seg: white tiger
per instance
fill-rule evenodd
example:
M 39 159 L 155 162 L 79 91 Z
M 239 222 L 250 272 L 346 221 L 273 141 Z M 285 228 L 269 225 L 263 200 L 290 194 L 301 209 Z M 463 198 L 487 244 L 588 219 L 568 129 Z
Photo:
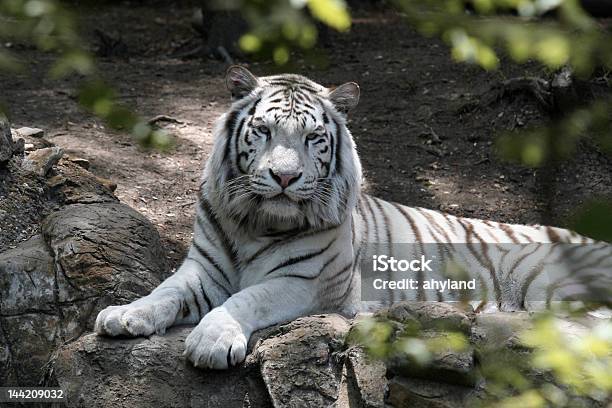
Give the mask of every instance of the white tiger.
M 577 242 L 594 244 L 588 259 L 599 259 L 610 264 L 612 250 L 608 246 L 559 228 L 513 225 L 455 217 L 426 209 L 405 207 L 361 193 L 361 167 L 353 139 L 346 125 L 346 114 L 359 103 L 359 86 L 351 82 L 330 90 L 300 75 L 280 75 L 257 78 L 243 67 L 235 66 L 228 70 L 225 80 L 234 100 L 231 108 L 216 122 L 214 147 L 205 167 L 196 213 L 193 242 L 186 259 L 177 271 L 150 294 L 127 305 L 109 307 L 98 314 L 95 329 L 99 335 L 148 336 L 178 324 L 197 324 L 186 340 L 185 356 L 196 366 L 222 369 L 244 361 L 250 335 L 256 330 L 316 312 L 331 311 L 352 315 L 360 309 L 360 252 L 366 243 L 467 243 L 473 253 L 484 252 L 474 257 L 490 274 L 489 285 L 492 303 L 498 308 L 512 310 L 525 305 L 525 287 L 538 276 L 532 266 L 520 274 L 508 275 L 502 258 L 489 255 L 483 243 Z M 416 300 L 427 300 L 426 294 L 417 292 Z M 540 256 L 552 260 L 551 249 Z

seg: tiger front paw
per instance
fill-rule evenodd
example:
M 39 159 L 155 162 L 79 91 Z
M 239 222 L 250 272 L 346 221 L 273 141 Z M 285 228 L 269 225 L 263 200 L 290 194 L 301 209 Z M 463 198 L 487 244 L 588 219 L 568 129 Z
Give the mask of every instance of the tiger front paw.
M 174 320 L 176 314 L 166 305 L 149 302 L 144 302 L 140 300 L 127 305 L 117 306 L 110 306 L 100 312 L 97 317 L 95 325 L 95 332 L 100 335 L 137 337 L 138 336 L 148 336 L 154 333 L 159 334 L 163 334 L 166 328 L 171 326 Z
M 245 359 L 247 348 L 247 338 L 241 326 L 222 306 L 213 310 L 205 316 L 185 340 L 186 349 L 184 355 L 197 367 L 217 369 L 226 369 L 231 366 L 241 363 Z

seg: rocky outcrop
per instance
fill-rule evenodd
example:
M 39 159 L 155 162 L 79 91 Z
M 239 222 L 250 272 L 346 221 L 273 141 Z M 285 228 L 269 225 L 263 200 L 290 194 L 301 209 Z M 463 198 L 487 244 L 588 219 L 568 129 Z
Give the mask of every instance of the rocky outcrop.
M 63 150 L 59 147 L 55 146 L 40 149 L 32 151 L 22 163 L 22 168 L 43 177 L 46 176 L 53 166 L 59 162 L 63 155 Z
M 87 335 L 61 349 L 57 355 L 54 373 L 58 380 L 59 385 L 67 391 L 71 406 L 93 407 L 160 407 L 175 406 L 180 407 L 197 406 L 222 407 L 243 406 L 244 401 L 256 398 L 260 384 L 249 382 L 249 369 L 244 367 L 220 372 L 198 370 L 186 362 L 182 354 L 184 347 L 184 341 L 191 329 L 186 327 L 169 329 L 164 336 L 154 335 L 148 338 L 118 340 L 98 337 L 94 334 Z M 262 388 L 261 395 L 266 395 Z
M 341 385 L 342 373 L 341 356 L 344 346 L 344 340 L 350 328 L 348 320 L 336 315 L 326 315 L 298 319 L 285 325 L 265 330 L 254 336 L 255 344 L 246 364 L 250 366 L 256 366 L 268 392 L 272 405 L 280 407 L 320 406 L 329 406 L 337 400 Z
M 475 348 L 496 344 L 518 357 L 526 350 L 513 350 L 511 328 L 526 328 L 530 320 L 527 313 L 504 313 L 475 317 L 472 312 L 437 303 L 402 303 L 383 313 L 401 329 L 400 320 L 393 320 L 392 316 L 403 320 L 415 318 L 425 336 L 441 335 L 449 323 L 463 329 L 471 342 L 466 351 L 441 350 L 428 365 L 416 369 L 406 360 L 388 360 L 384 362 L 369 358 L 362 348 L 349 341 L 351 329 L 357 323 L 336 315 L 314 315 L 256 332 L 249 343 L 249 354 L 243 365 L 224 371 L 195 369 L 183 356 L 184 341 L 192 327 L 174 327 L 164 335 L 133 339 L 111 339 L 89 334 L 59 349 L 55 363 L 54 381 L 68 392 L 71 407 L 127 407 L 134 408 L 156 406 L 172 407 L 199 406 L 232 408 L 237 407 L 359 407 L 376 408 L 399 407 L 446 408 L 470 407 L 484 395 L 484 381 L 480 374 Z M 564 333 L 580 335 L 587 327 L 574 321 L 563 328 Z M 498 338 L 497 326 L 506 328 Z
M 30 151 L 25 158 L 14 157 L 5 169 L 0 182 L 0 343 L 0 385 L 35 385 L 43 381 L 54 352 L 60 344 L 71 341 L 91 330 L 98 311 L 111 304 L 124 303 L 147 294 L 160 283 L 167 270 L 166 258 L 162 250 L 158 233 L 146 218 L 117 200 L 112 193 L 112 184 L 96 177 L 70 158 L 63 157 L 62 149 L 48 145 L 40 133 L 28 128 L 23 137 L 35 138 L 43 148 Z
M 405 302 L 396 304 L 386 310 L 380 312 L 376 315 L 392 322 L 400 324 L 400 328 L 408 326 L 417 329 L 422 339 L 446 342 L 449 333 L 456 332 L 469 336 L 475 316 L 471 308 L 465 309 L 446 303 L 436 303 Z M 477 379 L 473 347 L 468 347 L 462 350 L 447 348 L 437 350 L 425 368 L 410 359 L 402 357 L 392 357 L 387 364 L 390 372 L 400 376 L 411 377 L 464 386 L 475 386 Z
M 359 361 L 366 357 L 354 351 L 346 358 L 344 339 L 350 327 L 349 321 L 337 315 L 321 315 L 302 318 L 292 322 L 257 332 L 250 341 L 250 354 L 243 366 L 223 371 L 195 369 L 183 356 L 185 338 L 192 327 L 171 328 L 164 336 L 153 335 L 147 339 L 109 339 L 90 334 L 60 349 L 57 355 L 54 374 L 59 386 L 67 390 L 72 406 L 93 407 L 144 407 L 159 406 L 172 407 L 201 406 L 225 408 L 238 407 L 322 407 L 329 406 L 348 407 L 350 402 L 368 401 L 363 404 L 354 406 L 382 407 L 384 387 L 384 370 L 373 377 L 371 368 Z M 351 367 L 345 366 L 344 360 L 355 361 Z M 359 394 L 358 384 L 362 384 L 364 395 Z

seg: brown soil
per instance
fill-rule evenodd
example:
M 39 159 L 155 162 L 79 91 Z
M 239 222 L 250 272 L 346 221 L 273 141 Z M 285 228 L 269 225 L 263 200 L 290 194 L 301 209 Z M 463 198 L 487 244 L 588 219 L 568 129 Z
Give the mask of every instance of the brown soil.
M 493 143 L 498 132 L 540 123 L 546 116 L 533 98 L 527 95 L 517 95 L 475 110 L 469 109 L 489 87 L 509 77 L 525 75 L 546 75 L 535 66 L 519 67 L 505 62 L 501 71 L 488 73 L 474 66 L 456 64 L 450 59 L 448 48 L 439 40 L 422 38 L 390 12 L 354 11 L 354 27 L 348 35 L 333 34 L 326 51 L 331 61 L 327 70 L 319 70 L 306 66 L 298 66 L 298 72 L 329 85 L 350 81 L 359 82 L 362 92 L 361 102 L 351 117 L 349 126 L 357 142 L 365 170 L 369 191 L 383 198 L 411 205 L 444 210 L 457 215 L 524 223 L 538 223 L 545 219 L 545 207 L 550 204 L 554 223 L 563 226 L 572 209 L 591 196 L 612 194 L 612 161 L 589 146 L 582 146 L 573 160 L 562 165 L 555 173 L 553 193 L 543 197 L 538 172 L 501 162 L 494 152 Z M 109 130 L 96 118 L 81 109 L 74 97 L 76 80 L 53 81 L 45 75 L 54 58 L 25 46 L 13 45 L 13 51 L 30 62 L 31 71 L 17 77 L 0 77 L 0 95 L 9 107 L 14 127 L 31 126 L 46 129 L 48 140 L 63 147 L 69 154 L 89 159 L 91 171 L 118 183 L 117 196 L 152 220 L 159 230 L 175 266 L 183 255 L 190 241 L 195 199 L 202 165 L 211 150 L 213 121 L 228 107 L 229 98 L 223 84 L 224 63 L 206 59 L 180 59 L 170 56 L 183 44 L 195 36 L 189 25 L 192 7 L 157 1 L 155 6 L 123 3 L 102 7 L 76 10 L 82 18 L 84 32 L 94 40 L 93 27 L 120 36 L 128 48 L 124 55 L 99 60 L 99 68 L 118 90 L 122 100 L 146 118 L 164 114 L 177 119 L 182 123 L 167 123 L 163 126 L 176 137 L 176 147 L 168 153 L 142 150 L 128 135 Z M 251 70 L 260 75 L 272 72 L 270 64 L 250 64 Z

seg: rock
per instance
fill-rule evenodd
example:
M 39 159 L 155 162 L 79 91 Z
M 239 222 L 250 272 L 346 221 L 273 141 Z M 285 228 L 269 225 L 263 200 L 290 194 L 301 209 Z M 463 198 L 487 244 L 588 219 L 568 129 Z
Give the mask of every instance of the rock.
M 470 333 L 472 322 L 474 318 L 474 314 L 469 305 L 464 308 L 454 304 L 449 303 L 429 302 L 400 302 L 376 314 L 378 316 L 403 323 L 413 322 L 423 329 L 431 329 L 440 330 L 459 331 L 466 334 Z
M 348 402 L 347 406 L 358 406 L 366 408 L 383 408 L 385 395 L 387 388 L 387 380 L 386 376 L 387 368 L 383 362 L 369 358 L 360 347 L 352 347 L 347 351 L 345 368 L 346 366 L 347 390 Z
M 53 147 L 55 145 L 44 138 L 44 133 L 41 129 L 29 128 L 22 128 L 18 129 L 12 129 L 13 134 L 18 136 L 24 139 L 25 143 L 25 151 L 32 151 L 49 147 Z
M 45 132 L 42 129 L 26 127 L 22 127 L 15 130 L 16 133 L 20 136 L 26 138 L 32 137 L 33 138 L 40 138 L 44 137 Z
M 196 370 L 182 355 L 185 339 L 192 327 L 172 327 L 165 335 L 133 339 L 109 339 L 90 334 L 62 346 L 56 354 L 48 384 L 59 385 L 67 391 L 70 407 L 124 407 L 135 408 L 155 406 L 174 407 L 192 406 L 227 407 L 350 407 L 387 408 L 391 407 L 460 408 L 473 406 L 484 398 L 483 382 L 475 383 L 470 375 L 474 369 L 473 352 L 442 352 L 432 365 L 438 372 L 429 371 L 429 378 L 391 362 L 386 363 L 369 359 L 360 347 L 345 344 L 350 324 L 345 318 L 333 314 L 303 317 L 288 323 L 267 328 L 254 333 L 249 343 L 249 353 L 244 364 L 226 371 Z M 525 315 L 503 314 L 498 323 L 506 319 L 523 321 Z M 443 331 L 427 329 L 422 336 L 443 336 Z M 475 319 L 475 325 L 481 320 L 487 329 L 493 327 L 492 318 Z M 395 305 L 391 314 L 414 307 Z M 569 324 L 571 332 L 580 333 L 579 325 Z M 448 316 L 450 309 L 437 308 L 438 312 L 448 310 L 442 316 Z
M 498 349 L 501 347 L 508 349 L 516 349 L 521 350 L 525 349 L 521 343 L 519 337 L 521 333 L 533 327 L 533 313 L 517 311 L 518 312 L 500 312 L 477 315 L 471 337 L 471 343 L 480 349 L 487 348 Z M 603 320 L 586 316 L 581 318 L 576 317 L 568 318 L 556 317 L 557 329 L 567 337 L 578 339 L 588 334 L 590 327 Z
M 68 157 L 68 160 L 76 164 L 82 168 L 86 170 L 88 170 L 90 166 L 90 162 L 86 159 L 77 157 Z
M 59 344 L 73 340 L 92 329 L 95 317 L 101 309 L 111 304 L 125 303 L 148 294 L 168 275 L 168 267 L 158 233 L 147 219 L 127 206 L 119 203 L 112 191 L 114 183 L 99 178 L 83 168 L 86 161 L 61 159 L 62 149 L 53 146 L 34 150 L 25 158 L 12 158 L 0 170 L 0 358 L 0 385 L 37 385 L 46 374 L 49 360 Z M 18 131 L 34 143 L 49 143 L 42 139 L 40 130 L 23 128 Z M 2 141 L 12 136 L 8 123 L 0 121 Z
M 11 248 L 39 233 L 39 228 L 41 220 L 56 203 L 49 195 L 44 178 L 22 170 L 18 158 L 14 158 L 6 164 L 5 168 L 0 168 L 0 253 L 7 249 Z
M 12 157 L 13 153 L 13 143 L 11 131 L 10 126 L 7 121 L 3 120 L 0 116 L 0 163 L 3 163 L 7 161 Z
M 69 205 L 49 215 L 42 224 L 43 236 L 56 262 L 56 266 L 72 287 L 82 292 L 95 293 L 106 298 L 102 301 L 105 306 L 114 302 L 124 303 L 133 299 L 147 294 L 166 277 L 168 268 L 157 231 L 146 218 L 126 205 L 119 203 L 101 203 L 97 204 L 77 204 Z M 61 299 L 67 302 L 71 299 Z
M 392 407 L 399 408 L 453 408 L 474 406 L 472 399 L 477 396 L 477 392 L 472 388 L 463 387 L 430 381 L 409 378 L 393 377 L 389 383 L 389 391 L 387 401 Z
M 99 178 L 71 161 L 62 158 L 49 172 L 48 179 L 23 168 L 21 158 L 15 158 L 0 169 L 0 226 L 0 252 L 6 249 L 11 248 L 39 233 L 40 224 L 49 212 L 66 204 L 117 202 L 117 198 L 113 194 L 112 189 L 117 186 L 110 181 Z
M 126 339 L 103 338 L 93 334 L 85 336 L 59 349 L 54 365 L 54 377 L 58 385 L 67 390 L 70 406 L 97 407 L 122 406 L 134 408 L 156 406 L 174 407 L 199 406 L 231 408 L 236 407 L 321 407 L 336 403 L 339 393 L 343 360 L 338 352 L 348 331 L 348 321 L 337 315 L 305 317 L 284 325 L 275 326 L 255 333 L 249 343 L 251 353 L 243 366 L 224 371 L 195 369 L 182 355 L 185 339 L 192 327 L 174 327 L 162 336 L 154 335 L 148 338 Z
M 420 337 L 427 340 L 445 340 L 448 332 L 462 332 L 466 337 L 471 333 L 474 314 L 470 306 L 462 307 L 457 304 L 432 302 L 400 302 L 393 305 L 388 309 L 377 312 L 376 317 L 388 319 L 399 324 L 395 324 L 396 335 L 401 335 L 405 325 L 420 329 Z M 463 350 L 454 350 L 449 348 L 436 351 L 428 364 L 424 365 L 419 364 L 411 358 L 400 356 L 391 357 L 387 364 L 387 368 L 391 374 L 444 382 L 464 386 L 473 386 L 478 380 L 474 359 L 474 351 L 471 346 Z
M 125 303 L 147 294 L 159 284 L 167 271 L 167 267 L 157 231 L 142 215 L 120 203 L 71 204 L 49 215 L 43 222 L 43 236 L 38 235 L 12 249 L 0 254 L 0 351 L 0 360 L 7 369 L 0 372 L 0 383 L 8 385 L 36 385 L 43 377 L 45 365 L 58 345 L 75 338 L 92 329 L 97 312 L 111 304 Z
M 211 407 L 226 408 L 247 406 L 252 408 L 269 406 L 264 385 L 250 377 L 248 368 L 243 367 L 222 371 L 203 370 L 194 368 L 183 356 L 184 340 L 193 327 L 179 327 L 168 330 L 164 336 L 153 335 L 148 338 L 124 339 L 113 339 L 100 337 L 94 334 L 87 335 L 59 350 L 54 366 L 54 375 L 59 386 L 66 390 L 71 407 L 105 408 L 110 407 Z
M 417 118 L 422 122 L 426 122 L 430 119 L 433 114 L 433 111 L 431 107 L 427 105 L 422 105 L 417 108 L 416 113 Z
M 62 201 L 67 204 L 80 203 L 93 203 L 116 202 L 117 200 L 113 193 L 117 186 L 111 181 L 97 176 L 84 169 L 78 164 L 69 159 L 63 158 L 54 169 L 53 175 L 48 179 L 47 183 L 57 195 L 61 197 Z
M 112 192 L 116 192 L 115 191 L 117 188 L 117 184 L 111 180 L 96 176 L 96 180 L 107 189 Z
M 487 314 L 481 314 L 477 316 L 470 340 L 474 348 L 476 358 L 481 361 L 490 361 L 501 366 L 505 364 L 516 365 L 522 361 L 526 366 L 532 350 L 523 344 L 519 338 L 522 333 L 533 328 L 533 314 L 528 312 L 499 312 Z M 594 324 L 603 320 L 586 316 L 581 318 L 575 317 L 555 318 L 557 328 L 567 339 L 577 339 L 582 338 L 589 334 L 590 327 Z M 544 370 L 532 367 L 524 373 L 536 382 L 553 382 L 554 378 Z
M 499 313 L 478 314 L 475 319 L 475 324 L 472 330 L 471 337 L 471 341 L 479 349 L 516 348 L 521 348 L 518 336 L 521 332 L 532 327 L 532 323 L 528 312 L 497 312 Z
M 42 237 L 37 235 L 16 248 L 0 253 L 0 351 L 0 366 L 6 369 L 0 370 L 0 384 L 7 385 L 27 384 L 36 385 L 49 356 L 59 341 L 49 340 L 57 336 L 62 337 L 65 328 L 54 297 L 55 277 L 52 258 L 47 251 Z M 74 304 L 83 307 L 83 302 Z M 31 372 L 37 375 L 30 376 Z
M 23 168 L 40 176 L 46 176 L 50 169 L 60 160 L 63 155 L 63 149 L 56 146 L 36 150 L 30 153 L 29 154 L 22 164 Z
M 475 365 L 474 351 L 472 347 L 468 347 L 462 350 L 456 350 L 451 348 L 447 348 L 435 351 L 430 361 L 425 365 L 418 364 L 412 359 L 398 356 L 392 358 L 387 362 L 387 366 L 390 373 L 397 375 L 434 381 L 463 386 L 473 386 L 477 383 L 478 379 L 477 371 Z M 420 333 L 419 338 L 443 340 L 447 334 L 443 332 L 424 331 Z
M 24 152 L 25 143 L 23 139 L 19 139 L 16 141 L 13 140 L 11 129 L 8 120 L 0 114 L 0 164 L 3 164 L 9 161 L 15 154 L 19 154 Z
M 342 369 L 339 353 L 344 345 L 344 341 L 349 329 L 349 324 L 343 317 L 336 315 L 322 315 L 298 319 L 286 325 L 263 331 L 251 340 L 256 342 L 254 350 L 247 360 L 247 365 L 257 364 L 260 368 L 260 373 L 267 389 L 274 407 L 330 406 L 338 399 Z

